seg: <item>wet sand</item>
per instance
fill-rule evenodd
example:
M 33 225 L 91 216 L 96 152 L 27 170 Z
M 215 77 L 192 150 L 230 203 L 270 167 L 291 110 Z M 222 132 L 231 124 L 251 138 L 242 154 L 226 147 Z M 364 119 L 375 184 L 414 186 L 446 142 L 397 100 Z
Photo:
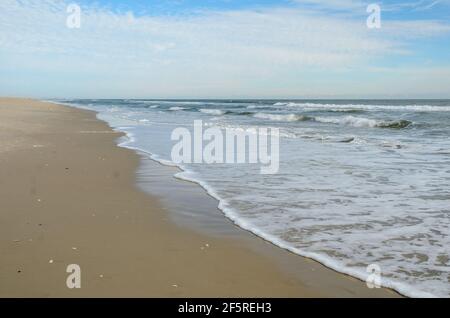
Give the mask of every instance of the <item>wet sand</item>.
M 33 100 L 1 98 L 0 103 L 0 256 L 0 297 L 305 297 L 397 297 L 396 293 L 386 289 L 368 289 L 364 283 L 348 276 L 337 273 L 313 261 L 282 250 L 236 227 L 221 215 L 216 202 L 197 185 L 174 179 L 167 168 L 141 156 L 133 151 L 116 146 L 116 140 L 123 135 L 113 131 L 92 112 Z M 67 268 L 72 263 L 81 267 L 81 289 L 70 289 L 66 286 Z M 176 212 L 184 206 L 189 206 L 188 213 L 178 218 Z M 196 211 L 212 214 L 194 222 Z M 200 231 L 209 224 L 205 220 L 210 222 L 211 228 Z

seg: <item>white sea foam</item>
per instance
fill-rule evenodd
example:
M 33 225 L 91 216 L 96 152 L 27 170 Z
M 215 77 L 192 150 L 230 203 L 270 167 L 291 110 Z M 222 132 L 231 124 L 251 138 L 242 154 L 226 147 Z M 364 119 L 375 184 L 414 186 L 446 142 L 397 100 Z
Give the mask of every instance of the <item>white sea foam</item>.
M 180 111 L 185 110 L 188 108 L 177 106 L 172 106 L 174 107 L 170 107 L 169 110 L 172 111 Z
M 260 119 L 265 119 L 273 121 L 283 121 L 287 122 L 306 121 L 313 121 L 322 123 L 337 124 L 346 125 L 356 127 L 367 127 L 372 128 L 376 127 L 383 128 L 404 128 L 410 125 L 411 122 L 403 120 L 389 121 L 385 121 L 372 119 L 361 117 L 350 116 L 340 117 L 312 117 L 296 114 L 281 114 L 261 113 L 257 113 L 252 116 Z
M 307 120 L 308 118 L 302 115 L 294 114 L 277 114 L 261 113 L 257 113 L 253 115 L 255 118 L 271 120 L 276 121 L 287 121 L 289 122 Z
M 357 109 L 362 110 L 376 110 L 399 111 L 429 112 L 450 112 L 450 105 L 436 106 L 438 105 L 377 105 L 355 104 L 333 104 L 309 103 L 282 102 L 284 103 L 276 103 L 272 106 L 280 106 L 296 108 L 324 109 L 339 110 Z
M 322 123 L 326 123 L 341 124 L 348 125 L 356 127 L 377 127 L 380 123 L 380 122 L 376 120 L 358 117 L 350 116 L 346 116 L 342 118 L 322 117 L 315 117 L 315 121 L 321 122 Z
M 270 106 L 268 105 L 249 105 L 245 107 L 248 109 L 253 109 L 266 108 L 270 108 Z
M 399 120 L 385 121 L 366 118 L 362 117 L 346 116 L 344 117 L 315 117 L 314 120 L 318 122 L 324 123 L 328 123 L 346 125 L 356 127 L 367 127 L 372 128 L 376 127 L 383 128 L 403 128 L 408 127 L 412 122 L 404 120 Z
M 155 104 L 165 104 L 184 105 L 201 105 L 205 104 L 203 102 L 189 101 L 181 101 L 175 100 L 177 101 L 167 100 L 132 100 L 130 101 L 136 103 Z
M 250 219 L 243 217 L 241 213 L 233 207 L 229 200 L 225 198 L 215 190 L 215 187 L 211 185 L 197 173 L 185 166 L 175 164 L 169 160 L 165 160 L 143 148 L 133 146 L 135 139 L 134 135 L 128 131 L 125 132 L 130 141 L 124 141 L 119 145 L 148 154 L 150 158 L 162 164 L 170 166 L 175 166 L 183 170 L 174 176 L 178 179 L 196 183 L 203 187 L 209 195 L 217 199 L 219 203 L 219 209 L 223 211 L 225 215 L 240 227 L 251 232 L 260 237 L 282 248 L 290 251 L 296 254 L 304 256 L 318 261 L 325 265 L 338 271 L 358 278 L 364 281 L 367 277 L 367 273 L 364 269 L 348 267 L 345 263 L 320 253 L 310 252 L 296 247 L 291 243 L 273 234 L 257 225 Z M 383 286 L 394 289 L 406 295 L 413 297 L 436 297 L 431 293 L 419 290 L 410 285 L 401 282 L 395 279 L 387 278 L 382 279 Z M 274 220 L 276 225 L 279 222 Z
M 224 110 L 216 109 L 200 109 L 199 111 L 206 114 L 214 115 L 218 116 L 222 115 L 226 113 Z

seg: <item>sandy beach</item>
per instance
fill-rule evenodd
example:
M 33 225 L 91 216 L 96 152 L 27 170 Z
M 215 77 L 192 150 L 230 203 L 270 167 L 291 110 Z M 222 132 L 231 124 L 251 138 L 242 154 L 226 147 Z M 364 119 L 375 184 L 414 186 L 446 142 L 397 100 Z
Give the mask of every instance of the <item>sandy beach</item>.
M 145 193 L 137 187 L 136 172 L 141 163 L 140 155 L 131 150 L 118 147 L 115 141 L 123 135 L 113 131 L 92 112 L 54 104 L 26 99 L 0 98 L 0 203 L 0 297 L 253 297 L 397 297 L 397 294 L 387 289 L 369 289 L 364 282 L 333 271 L 313 261 L 287 252 L 244 231 L 234 228 L 240 234 L 227 239 L 202 233 L 171 219 L 169 215 L 170 206 L 165 205 L 160 193 Z M 81 269 L 81 289 L 70 289 L 66 287 L 67 267 L 71 264 L 78 264 Z M 206 201 L 211 199 L 198 185 L 190 184 L 191 190 Z M 173 178 L 167 181 L 161 175 L 158 180 L 162 187 L 177 181 Z M 225 221 L 224 226 L 234 227 L 231 222 Z M 155 170 L 159 164 L 153 163 Z

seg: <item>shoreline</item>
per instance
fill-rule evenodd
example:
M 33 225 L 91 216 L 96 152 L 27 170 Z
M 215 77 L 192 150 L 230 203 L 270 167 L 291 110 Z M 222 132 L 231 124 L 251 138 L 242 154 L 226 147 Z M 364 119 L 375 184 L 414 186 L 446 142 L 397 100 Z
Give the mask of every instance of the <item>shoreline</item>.
M 242 229 L 238 229 L 235 237 L 216 237 L 185 228 L 168 217 L 171 208 L 164 205 L 160 197 L 145 193 L 136 186 L 136 170 L 143 165 L 141 155 L 130 149 L 118 146 L 116 142 L 124 133 L 115 132 L 104 122 L 96 118 L 95 112 L 57 104 L 20 99 L 0 99 L 0 112 L 7 122 L 0 125 L 0 133 L 16 141 L 2 146 L 7 151 L 2 153 L 2 180 L 13 180 L 12 185 L 1 183 L 2 200 L 7 208 L 0 220 L 0 248 L 4 257 L 0 264 L 0 297 L 11 297 L 222 297 L 398 297 L 397 293 L 387 289 L 370 290 L 359 280 L 337 272 L 307 258 L 288 252 Z M 65 285 L 67 263 L 79 261 L 86 281 L 80 290 L 70 290 Z M 207 193 L 197 185 L 191 184 L 192 190 L 198 199 Z M 32 184 L 27 194 L 23 191 L 24 183 Z M 13 177 L 7 170 L 17 172 Z M 208 209 L 212 203 L 207 203 L 204 208 Z

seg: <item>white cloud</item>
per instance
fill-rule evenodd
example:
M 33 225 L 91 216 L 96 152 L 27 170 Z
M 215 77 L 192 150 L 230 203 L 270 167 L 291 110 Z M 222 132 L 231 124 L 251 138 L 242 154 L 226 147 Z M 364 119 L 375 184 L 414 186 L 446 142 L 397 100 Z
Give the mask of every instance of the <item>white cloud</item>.
M 310 71 L 332 72 L 365 65 L 374 59 L 409 52 L 403 40 L 416 36 L 434 36 L 449 32 L 449 26 L 436 22 L 421 21 L 384 23 L 380 33 L 366 28 L 364 19 L 346 19 L 322 15 L 299 9 L 246 10 L 217 12 L 211 11 L 182 16 L 136 17 L 130 13 L 122 15 L 94 7 L 82 7 L 82 29 L 69 29 L 65 27 L 67 2 L 55 0 L 40 1 L 34 0 L 2 0 L 0 7 L 2 18 L 0 22 L 0 69 L 7 69 L 13 74 L 31 74 L 34 80 L 39 74 L 46 77 L 37 83 L 25 76 L 14 78 L 0 86 L 6 89 L 21 85 L 36 86 L 37 93 L 46 95 L 50 84 L 59 87 L 58 94 L 87 95 L 110 97 L 111 91 L 123 97 L 158 96 L 200 96 L 209 97 L 213 96 L 269 94 L 280 81 L 287 84 L 294 94 L 296 89 L 293 83 L 301 82 Z M 346 1 L 349 5 L 359 1 Z M 9 93 L 0 90 L 0 94 Z
M 450 4 L 450 1 L 446 0 L 418 0 L 414 1 L 408 1 L 396 3 L 388 3 L 382 2 L 383 4 L 383 10 L 388 11 L 408 10 L 417 11 L 425 11 L 434 8 L 435 6 L 442 5 L 446 5 Z
M 450 5 L 450 0 L 421 0 L 398 2 L 378 0 L 293 0 L 294 3 L 305 6 L 311 6 L 317 9 L 321 9 L 349 11 L 364 13 L 368 5 L 372 3 L 379 3 L 384 11 L 389 11 L 408 10 L 423 11 L 431 9 L 439 5 Z
M 355 9 L 364 10 L 370 2 L 362 0 L 293 0 L 297 3 L 303 5 L 310 5 L 314 6 L 318 8 L 326 9 L 355 10 Z

